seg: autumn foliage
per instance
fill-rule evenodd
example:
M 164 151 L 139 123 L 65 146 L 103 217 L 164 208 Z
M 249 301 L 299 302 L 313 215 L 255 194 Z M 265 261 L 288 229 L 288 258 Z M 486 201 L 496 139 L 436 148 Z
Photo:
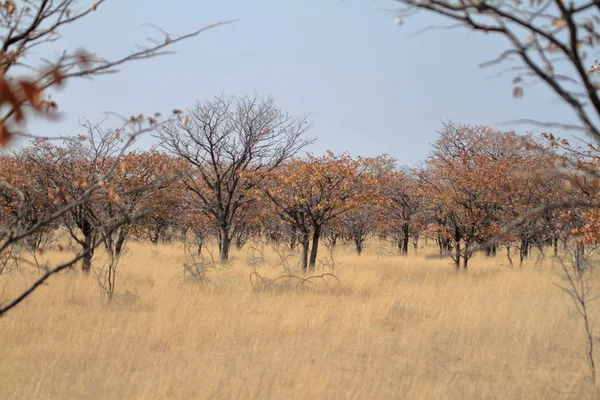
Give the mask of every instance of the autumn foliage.
M 449 122 L 444 125 L 424 165 L 417 168 L 401 167 L 390 157 L 354 158 L 347 153 L 296 157 L 260 164 L 244 152 L 229 161 L 206 163 L 181 155 L 155 150 L 130 152 L 123 155 L 107 181 L 97 182 L 115 162 L 115 154 L 122 141 L 114 132 L 88 123 L 81 124 L 86 134 L 68 138 L 61 144 L 37 139 L 18 153 L 3 156 L 4 179 L 22 192 L 22 199 L 13 191 L 1 191 L 0 219 L 7 225 L 15 215 L 21 215 L 20 223 L 32 226 L 47 213 L 58 210 L 80 198 L 91 185 L 98 185 L 101 190 L 71 205 L 56 223 L 38 234 L 37 247 L 56 230 L 67 232 L 75 245 L 87 250 L 99 235 L 105 235 L 104 246 L 118 257 L 128 240 L 149 240 L 154 243 L 178 239 L 193 240 L 198 252 L 214 237 L 223 247 L 224 235 L 240 249 L 251 240 L 266 240 L 300 247 L 300 269 L 314 269 L 317 264 L 320 244 L 352 243 L 360 255 L 371 236 L 389 240 L 401 255 L 419 249 L 419 240 L 430 239 L 436 242 L 442 256 L 450 256 L 457 268 L 467 268 L 470 259 L 479 250 L 492 257 L 503 248 L 512 264 L 515 250 L 520 263 L 536 248 L 551 246 L 557 251 L 559 244 L 575 240 L 582 245 L 598 242 L 598 212 L 588 205 L 598 201 L 600 180 L 589 175 L 598 169 L 595 147 L 557 154 L 556 146 L 569 147 L 568 143 L 548 135 L 542 140 L 512 132 L 498 132 L 483 126 L 462 125 Z M 581 205 L 567 209 L 548 208 L 526 218 L 508 232 L 502 232 L 503 227 L 530 210 L 567 200 L 575 200 Z M 107 234 L 107 228 L 125 212 L 143 211 L 144 215 Z M 90 270 L 93 254 L 91 250 L 82 262 L 84 270 Z M 192 129 L 182 125 L 177 129 Z

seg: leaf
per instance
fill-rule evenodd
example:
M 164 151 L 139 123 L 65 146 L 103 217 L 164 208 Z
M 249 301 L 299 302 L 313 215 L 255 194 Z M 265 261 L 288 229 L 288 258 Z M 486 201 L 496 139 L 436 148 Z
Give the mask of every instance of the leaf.
M 13 15 L 16 9 L 14 2 L 11 0 L 7 0 L 4 5 L 6 11 L 6 15 L 10 16 Z
M 21 103 L 18 101 L 10 87 L 4 78 L 0 76 L 0 105 L 5 102 L 9 102 L 12 106 L 15 113 L 15 119 L 18 123 L 24 119 L 24 115 L 21 109 Z
M 37 86 L 33 82 L 22 80 L 17 82 L 25 94 L 26 98 L 32 105 L 35 109 L 40 110 L 42 105 L 41 96 L 41 92 Z
M 561 18 L 555 18 L 552 22 L 552 24 L 558 28 L 561 28 L 565 26 L 566 24 L 565 20 Z
M 93 56 L 88 52 L 84 49 L 77 49 L 74 55 L 80 68 L 85 69 L 90 68 L 93 60 Z
M 10 141 L 12 137 L 12 133 L 8 131 L 3 123 L 1 123 L 0 126 L 0 147 L 6 147 Z
M 51 73 L 55 83 L 59 86 L 61 86 L 63 82 L 63 78 L 61 73 L 58 67 L 54 67 L 56 68 L 52 69 Z
M 524 93 L 523 88 L 519 86 L 515 86 L 513 90 L 513 97 L 518 98 L 522 98 Z

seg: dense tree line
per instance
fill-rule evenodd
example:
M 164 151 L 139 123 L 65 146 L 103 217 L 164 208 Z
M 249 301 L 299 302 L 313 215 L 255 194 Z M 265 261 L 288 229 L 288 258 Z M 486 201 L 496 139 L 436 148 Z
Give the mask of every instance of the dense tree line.
M 315 269 L 320 241 L 332 247 L 340 240 L 353 243 L 359 256 L 369 236 L 390 240 L 402 255 L 419 248 L 419 241 L 426 237 L 436 242 L 441 255 L 451 256 L 457 268 L 467 268 L 475 249 L 483 250 L 487 256 L 494 256 L 503 247 L 512 263 L 511 254 L 517 254 L 521 263 L 534 248 L 558 247 L 577 237 L 594 242 L 597 213 L 572 207 L 567 213 L 552 208 L 531 216 L 494 242 L 502 227 L 530 210 L 566 199 L 581 198 L 582 202 L 594 202 L 599 182 L 579 172 L 597 168 L 592 146 L 587 153 L 570 148 L 568 142 L 547 135 L 543 141 L 528 135 L 495 131 L 486 127 L 445 123 L 424 164 L 416 168 L 403 167 L 390 157 L 354 158 L 347 154 L 297 155 L 310 141 L 303 136 L 309 125 L 303 118 L 293 118 L 277 108 L 270 97 L 219 98 L 198 104 L 187 119 L 156 127 L 161 146 L 147 151 L 128 152 L 117 161 L 118 168 L 106 178 L 106 172 L 114 164 L 123 140 L 116 131 L 82 122 L 82 135 L 67 138 L 61 143 L 40 139 L 12 154 L 3 156 L 0 177 L 19 191 L 0 189 L 0 223 L 8 227 L 16 217 L 25 230 L 45 215 L 65 208 L 93 185 L 99 186 L 94 194 L 71 206 L 61 217 L 29 241 L 31 246 L 40 248 L 57 229 L 67 233 L 75 245 L 86 251 L 101 234 L 105 248 L 117 257 L 128 240 L 170 241 L 175 236 L 194 237 L 200 253 L 207 237 L 218 239 L 221 261 L 227 261 L 231 243 L 241 248 L 253 237 L 300 247 L 302 269 Z M 144 215 L 109 232 L 107 228 L 124 214 L 144 210 Z M 94 253 L 92 248 L 83 259 L 83 270 L 89 271 Z M 571 151 L 556 151 L 557 146 Z

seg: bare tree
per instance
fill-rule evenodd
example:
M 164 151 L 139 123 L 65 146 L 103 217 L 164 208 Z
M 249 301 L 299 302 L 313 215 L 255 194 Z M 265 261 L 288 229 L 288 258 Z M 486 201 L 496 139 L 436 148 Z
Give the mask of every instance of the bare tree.
M 397 21 L 401 22 L 402 18 L 420 10 L 424 10 L 451 20 L 456 23 L 448 26 L 429 26 L 425 30 L 438 28 L 449 29 L 462 27 L 483 33 L 503 37 L 511 47 L 494 59 L 480 65 L 485 66 L 506 65 L 507 69 L 500 71 L 514 74 L 514 97 L 523 97 L 523 86 L 532 82 L 541 81 L 565 103 L 575 114 L 581 124 L 572 125 L 554 121 L 534 121 L 527 119 L 521 121 L 552 128 L 572 129 L 586 132 L 596 140 L 600 140 L 600 98 L 598 94 L 598 83 L 594 81 L 593 74 L 600 72 L 600 63 L 591 61 L 590 52 L 594 52 L 600 36 L 598 25 L 600 21 L 600 4 L 596 1 L 565 2 L 561 0 L 532 0 L 527 2 L 495 0 L 397 0 L 406 6 L 401 10 Z
M 219 24 L 208 26 L 182 36 L 172 37 L 165 32 L 162 40 L 153 40 L 149 46 L 141 46 L 128 55 L 109 60 L 82 49 L 66 50 L 54 58 L 43 58 L 37 63 L 32 63 L 32 49 L 39 53 L 60 37 L 61 29 L 68 25 L 82 21 L 107 0 L 99 0 L 83 7 L 75 0 L 7 0 L 2 3 L 0 9 L 0 101 L 0 146 L 4 147 L 12 143 L 12 139 L 18 136 L 33 137 L 26 129 L 25 122 L 31 118 L 56 117 L 57 104 L 44 96 L 44 91 L 50 88 L 63 86 L 71 79 L 114 73 L 129 62 L 151 58 L 169 53 L 173 44 L 198 35 L 203 31 Z M 25 193 L 6 179 L 0 180 L 0 186 L 14 194 L 8 197 L 16 199 L 14 217 L 9 221 L 3 221 L 0 231 L 0 258 L 16 245 L 30 239 L 91 199 L 101 193 L 102 183 L 106 181 L 118 166 L 118 160 L 139 135 L 147 132 L 160 122 L 158 113 L 147 117 L 141 114 L 128 119 L 129 125 L 120 134 L 126 139 L 114 156 L 114 160 L 94 182 L 89 182 L 89 186 L 61 206 L 51 210 L 42 210 L 33 218 L 29 218 L 30 212 Z M 119 228 L 145 215 L 145 210 L 130 210 L 123 214 L 98 236 L 92 238 L 88 245 L 64 263 L 50 267 L 27 288 L 13 299 L 5 303 L 0 303 L 0 316 L 18 305 L 51 276 L 90 256 L 94 249 Z M 182 117 L 179 111 L 174 110 L 175 117 Z M 30 223 L 23 223 L 26 218 Z
M 186 188 L 193 193 L 207 214 L 211 215 L 218 230 L 220 243 L 220 261 L 228 260 L 234 221 L 237 214 L 252 198 L 248 196 L 248 191 L 252 186 L 251 181 L 245 178 L 245 174 L 252 173 L 255 179 L 262 172 L 272 171 L 311 142 L 303 137 L 310 125 L 304 117 L 293 117 L 277 108 L 273 98 L 255 95 L 237 98 L 225 96 L 221 96 L 197 105 L 189 111 L 189 119 L 161 126 L 157 130 L 164 147 L 171 152 L 187 161 L 190 166 L 183 179 Z
M 43 99 L 43 91 L 50 88 L 63 86 L 67 81 L 76 78 L 88 78 L 117 72 L 124 65 L 133 61 L 148 59 L 169 53 L 173 44 L 198 35 L 205 30 L 220 24 L 211 25 L 179 37 L 172 37 L 162 30 L 163 40 L 150 40 L 149 46 L 140 46 L 130 54 L 111 60 L 106 59 L 82 49 L 66 50 L 53 58 L 42 58 L 38 66 L 30 63 L 33 48 L 37 52 L 60 38 L 61 29 L 70 24 L 79 23 L 108 0 L 99 0 L 83 6 L 76 0 L 9 0 L 4 2 L 0 8 L 0 41 L 0 104 L 7 106 L 0 116 L 0 145 L 7 145 L 14 136 L 31 136 L 22 129 L 32 109 L 42 116 L 56 117 L 57 104 L 53 101 Z M 24 73 L 28 77 L 18 77 Z
M 585 332 L 587 348 L 587 359 L 590 370 L 591 381 L 596 384 L 596 372 L 594 352 L 594 341 L 593 330 L 590 312 L 591 303 L 597 299 L 592 290 L 590 271 L 581 264 L 587 264 L 592 253 L 582 254 L 578 254 L 581 247 L 576 246 L 574 254 L 568 254 L 568 259 L 564 261 L 562 257 L 558 258 L 561 269 L 563 282 L 556 285 L 566 293 L 572 300 L 576 310 L 583 323 Z

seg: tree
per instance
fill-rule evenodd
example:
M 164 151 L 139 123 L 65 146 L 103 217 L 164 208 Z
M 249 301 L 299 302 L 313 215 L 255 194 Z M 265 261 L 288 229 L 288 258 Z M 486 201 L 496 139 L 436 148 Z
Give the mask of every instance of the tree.
M 111 129 L 102 129 L 99 124 L 85 122 L 81 124 L 87 131 L 85 135 L 65 138 L 63 145 L 56 145 L 45 139 L 36 139 L 31 146 L 23 151 L 23 159 L 36 168 L 31 180 L 37 180 L 36 187 L 45 189 L 49 201 L 43 202 L 48 210 L 56 212 L 68 206 L 76 199 L 81 198 L 90 187 L 99 186 L 95 193 L 74 205 L 60 218 L 61 224 L 86 254 L 83 260 L 83 270 L 89 273 L 94 252 L 93 244 L 98 236 L 103 236 L 103 242 L 110 254 L 118 257 L 133 223 L 121 224 L 117 229 L 112 227 L 124 215 L 140 211 L 145 199 L 153 194 L 165 184 L 163 173 L 167 166 L 164 156 L 158 153 L 128 153 L 117 159 L 124 140 Z M 107 175 L 108 170 L 118 164 L 112 174 Z
M 237 214 L 252 200 L 247 194 L 252 185 L 245 175 L 252 173 L 256 181 L 263 173 L 274 170 L 311 142 L 303 137 L 310 126 L 305 118 L 292 117 L 276 107 L 274 99 L 270 97 L 265 98 L 256 95 L 237 98 L 221 96 L 197 105 L 189 111 L 189 119 L 158 127 L 158 135 L 164 147 L 174 155 L 187 161 L 188 167 L 182 179 L 185 186 L 194 196 L 204 211 L 213 218 L 215 227 L 218 231 L 220 243 L 220 258 L 222 262 L 228 260 L 231 239 Z
M 598 84 L 592 76 L 600 72 L 600 63 L 593 61 L 588 53 L 594 52 L 600 38 L 598 27 L 600 19 L 600 7 L 595 0 L 568 3 L 558 0 L 533 0 L 528 2 L 443 0 L 397 0 L 406 6 L 400 13 L 399 19 L 421 10 L 441 16 L 457 23 L 450 28 L 465 28 L 482 33 L 503 37 L 512 48 L 501 53 L 496 59 L 486 62 L 482 66 L 493 66 L 517 59 L 521 65 L 512 65 L 505 70 L 515 74 L 513 94 L 516 98 L 523 96 L 523 86 L 540 80 L 568 107 L 572 110 L 581 125 L 571 125 L 558 122 L 525 121 L 548 127 L 556 127 L 585 131 L 595 140 L 600 140 L 600 98 L 598 94 Z
M 113 73 L 129 62 L 147 59 L 166 54 L 173 44 L 198 35 L 205 30 L 219 24 L 209 26 L 179 37 L 171 37 L 165 33 L 164 41 L 154 41 L 154 45 L 141 48 L 123 57 L 109 60 L 81 49 L 63 51 L 59 56 L 42 58 L 38 64 L 32 63 L 32 49 L 39 53 L 59 38 L 61 29 L 71 24 L 81 22 L 107 0 L 100 0 L 81 10 L 76 0 L 6 0 L 0 8 L 0 30 L 2 34 L 0 57 L 0 104 L 3 110 L 0 116 L 0 146 L 12 145 L 12 139 L 19 136 L 34 137 L 26 129 L 26 121 L 32 118 L 52 118 L 56 116 L 57 104 L 44 96 L 44 90 L 55 87 L 62 87 L 72 79 Z M 19 203 L 16 207 L 19 211 L 14 219 L 0 229 L 0 256 L 15 245 L 27 240 L 52 224 L 99 192 L 100 182 L 104 182 L 117 167 L 115 163 L 107 168 L 106 173 L 79 196 L 54 212 L 43 211 L 36 216 L 36 222 L 27 227 L 20 221 L 25 214 L 26 200 L 23 192 L 6 181 L 1 181 L 0 186 L 15 193 Z M 6 304 L 0 304 L 0 316 L 19 304 L 32 293 L 51 276 L 73 265 L 80 260 L 88 257 L 103 240 L 102 235 L 69 260 L 48 269 L 20 294 Z M 121 132 L 126 139 L 120 151 L 114 158 L 119 158 L 138 136 L 150 130 L 158 123 L 159 114 L 148 117 L 141 114 L 129 119 L 130 124 Z M 124 214 L 106 233 L 111 233 L 119 227 L 141 217 L 143 211 Z M 181 115 L 176 111 L 175 116 Z M 46 188 L 44 195 L 48 195 Z
M 340 218 L 340 223 L 342 231 L 346 239 L 351 241 L 354 243 L 357 254 L 360 256 L 364 248 L 364 243 L 370 234 L 372 234 L 377 226 L 377 216 L 381 211 L 375 204 L 366 203 L 355 209 L 350 210 L 342 215 Z
M 103 177 L 114 161 L 111 161 L 119 152 L 122 145 L 121 140 L 110 130 L 101 131 L 99 126 L 87 122 L 82 125 L 87 129 L 86 135 L 66 138 L 63 146 L 53 144 L 48 139 L 41 139 L 34 141 L 32 146 L 25 150 L 24 154 L 27 160 L 38 167 L 35 175 L 38 180 L 38 187 L 47 187 L 47 195 L 51 202 L 51 211 L 56 212 L 65 208 L 75 200 L 80 198 L 92 186 L 105 184 Z M 103 223 L 102 218 L 99 214 L 100 202 L 114 200 L 114 192 L 110 200 L 102 196 L 89 196 L 68 209 L 60 221 L 71 237 L 82 249 L 85 253 L 83 260 L 82 269 L 86 272 L 90 271 L 94 249 L 93 245 Z M 102 190 L 98 189 L 94 195 Z
M 356 208 L 377 194 L 372 187 L 372 177 L 369 173 L 369 159 L 360 159 L 354 160 L 346 153 L 337 156 L 330 152 L 321 157 L 308 156 L 304 159 L 297 159 L 287 163 L 284 167 L 274 171 L 262 182 L 261 189 L 263 194 L 271 203 L 282 220 L 294 227 L 300 232 L 302 248 L 301 265 L 303 270 L 314 269 L 316 263 L 320 238 L 324 226 L 331 221 Z M 309 259 L 309 244 L 312 232 L 312 246 Z
M 426 11 L 456 23 L 443 28 L 465 28 L 477 32 L 504 38 L 510 47 L 494 59 L 480 65 L 486 67 L 512 63 L 516 58 L 518 65 L 509 65 L 499 73 L 509 72 L 513 74 L 513 96 L 519 98 L 524 95 L 523 86 L 541 81 L 562 103 L 573 112 L 579 123 L 570 125 L 560 121 L 537 121 L 530 119 L 523 119 L 517 122 L 531 123 L 539 126 L 584 132 L 596 143 L 600 143 L 600 98 L 598 92 L 600 86 L 596 78 L 600 71 L 600 64 L 591 57 L 599 42 L 600 7 L 597 0 L 566 2 L 559 0 L 532 0 L 528 2 L 516 2 L 483 0 L 479 1 L 449 0 L 397 0 L 406 7 L 399 11 L 397 22 L 401 23 L 403 18 L 418 11 Z M 501 229 L 498 236 L 487 244 L 497 243 L 501 237 L 538 214 L 551 213 L 556 210 L 578 208 L 593 209 L 598 207 L 598 202 L 593 199 L 586 203 L 582 198 L 571 197 L 544 204 L 524 212 Z M 569 166 L 595 180 L 600 175 L 597 169 L 581 168 L 568 162 Z M 563 148 L 568 152 L 575 150 L 568 145 Z M 527 249 L 526 243 L 522 243 L 521 254 L 523 258 L 523 249 Z M 557 242 L 557 232 L 554 233 L 555 250 Z M 596 152 L 597 148 L 592 146 L 591 151 Z
M 501 226 L 509 222 L 508 216 L 514 217 L 514 210 L 521 212 L 522 206 L 529 207 L 540 182 L 521 171 L 533 171 L 544 167 L 543 159 L 531 156 L 527 150 L 533 144 L 530 137 L 519 136 L 512 132 L 496 132 L 484 126 L 472 126 L 455 124 L 450 122 L 445 124 L 427 162 L 428 172 L 422 175 L 422 179 L 427 198 L 432 199 L 436 204 L 436 217 L 441 233 L 452 241 L 454 252 L 453 258 L 457 269 L 461 264 L 466 270 L 475 243 L 486 243 L 500 231 Z M 549 163 L 545 167 L 552 167 Z
M 380 188 L 382 195 L 385 199 L 381 212 L 383 221 L 381 221 L 382 229 L 387 235 L 392 236 L 402 254 L 408 254 L 409 241 L 412 236 L 414 239 L 418 238 L 418 234 L 425 222 L 423 218 L 425 203 L 420 190 L 421 183 L 416 172 L 407 168 L 387 173 L 381 183 Z
M 160 198 L 169 197 L 168 191 L 173 187 L 172 183 L 175 177 L 175 171 L 169 157 L 164 153 L 154 150 L 139 152 L 133 151 L 123 155 L 119 161 L 119 167 L 109 178 L 105 184 L 114 201 L 103 202 L 99 210 L 100 229 L 105 230 L 125 212 L 144 210 L 153 210 L 146 218 L 150 218 L 157 215 L 156 206 L 164 205 Z M 129 224 L 123 225 L 112 235 L 106 235 L 105 246 L 108 252 L 118 258 L 122 252 L 126 239 L 137 227 L 146 221 L 142 219 Z

